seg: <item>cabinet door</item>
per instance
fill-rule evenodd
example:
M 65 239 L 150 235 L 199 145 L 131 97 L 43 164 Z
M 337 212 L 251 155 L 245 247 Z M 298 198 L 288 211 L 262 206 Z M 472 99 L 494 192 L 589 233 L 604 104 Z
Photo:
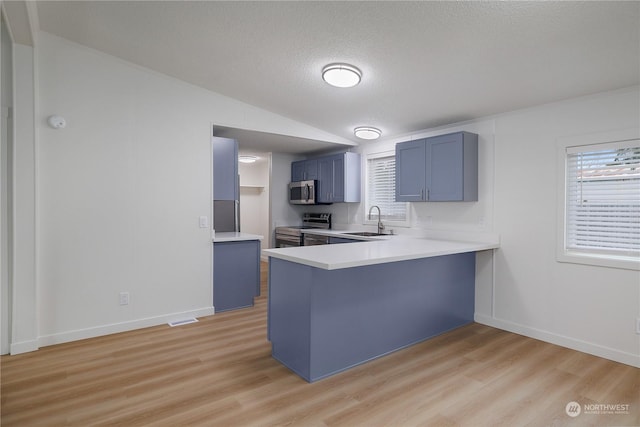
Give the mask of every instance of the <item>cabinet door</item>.
M 214 189 L 213 200 L 239 200 L 238 171 L 238 145 L 235 140 L 226 138 L 212 137 L 213 159 Z
M 230 310 L 254 305 L 254 297 L 260 295 L 260 241 L 243 241 L 214 243 L 213 303 L 216 312 Z
M 305 180 L 304 179 L 305 171 L 305 165 L 306 161 L 302 160 L 304 161 L 298 161 L 292 162 L 291 167 L 291 180 L 292 182 Z
M 446 135 L 428 138 L 426 147 L 427 153 L 427 188 L 428 190 L 426 200 L 431 201 L 463 201 L 463 133 L 456 133 L 454 134 Z
M 318 179 L 319 174 L 318 169 L 318 160 L 312 159 L 314 160 L 306 160 L 305 163 L 305 180 L 314 180 Z
M 345 168 L 344 155 L 334 156 L 332 160 L 333 168 L 332 202 L 343 202 L 345 197 Z
M 426 174 L 426 151 L 425 140 L 415 140 L 396 144 L 396 201 L 400 202 L 421 201 L 425 200 Z
M 304 160 L 292 162 L 291 167 L 291 181 L 315 180 L 318 179 L 318 163 L 316 159 L 312 160 Z
M 333 203 L 334 171 L 334 165 L 332 157 L 326 157 L 318 160 L 318 183 L 317 198 L 318 203 Z

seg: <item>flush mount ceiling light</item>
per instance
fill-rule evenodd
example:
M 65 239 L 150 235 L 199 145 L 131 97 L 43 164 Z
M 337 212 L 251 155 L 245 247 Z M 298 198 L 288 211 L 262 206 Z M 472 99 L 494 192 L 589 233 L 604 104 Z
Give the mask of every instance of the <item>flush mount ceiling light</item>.
M 348 64 L 340 63 L 326 65 L 322 70 L 322 77 L 324 81 L 333 86 L 342 88 L 346 88 L 356 86 L 361 80 L 362 75 L 361 71 L 357 68 Z
M 356 127 L 354 131 L 355 136 L 362 139 L 371 140 L 377 139 L 381 136 L 381 132 L 379 129 L 371 127 Z
M 259 158 L 259 157 L 251 155 L 241 155 L 238 157 L 238 161 L 242 163 L 252 163 L 256 162 Z

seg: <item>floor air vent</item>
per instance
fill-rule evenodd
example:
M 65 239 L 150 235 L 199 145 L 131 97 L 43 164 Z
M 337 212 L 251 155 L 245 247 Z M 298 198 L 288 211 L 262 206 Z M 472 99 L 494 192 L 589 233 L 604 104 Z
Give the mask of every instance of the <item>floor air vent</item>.
M 167 324 L 172 327 L 179 326 L 192 323 L 198 322 L 198 320 L 194 318 L 191 318 L 187 319 L 170 322 Z

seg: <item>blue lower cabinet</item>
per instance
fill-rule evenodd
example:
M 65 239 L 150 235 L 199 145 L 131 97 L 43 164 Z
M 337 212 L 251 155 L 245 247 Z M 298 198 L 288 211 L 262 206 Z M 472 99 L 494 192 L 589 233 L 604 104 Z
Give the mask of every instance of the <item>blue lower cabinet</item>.
M 272 345 L 272 356 L 306 380 L 312 382 L 472 322 L 474 318 L 475 280 L 475 253 L 459 254 L 333 270 L 326 270 L 271 257 L 269 270 L 268 335 Z
M 255 297 L 260 294 L 260 241 L 256 240 L 245 241 L 225 242 L 214 243 L 214 262 L 213 303 L 216 312 L 219 312 L 253 306 Z
M 350 243 L 361 242 L 361 240 L 345 238 L 341 237 L 336 237 L 330 236 L 329 239 L 329 244 L 335 244 Z

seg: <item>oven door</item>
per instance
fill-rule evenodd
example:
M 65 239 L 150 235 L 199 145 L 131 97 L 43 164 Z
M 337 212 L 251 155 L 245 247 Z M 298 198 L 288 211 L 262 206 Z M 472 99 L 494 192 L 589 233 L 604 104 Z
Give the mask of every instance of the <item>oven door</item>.
M 276 248 L 297 247 L 301 246 L 301 240 L 300 236 L 294 236 L 275 233 L 275 242 Z
M 304 246 L 323 245 L 325 245 L 329 243 L 329 237 L 327 236 L 304 233 Z

